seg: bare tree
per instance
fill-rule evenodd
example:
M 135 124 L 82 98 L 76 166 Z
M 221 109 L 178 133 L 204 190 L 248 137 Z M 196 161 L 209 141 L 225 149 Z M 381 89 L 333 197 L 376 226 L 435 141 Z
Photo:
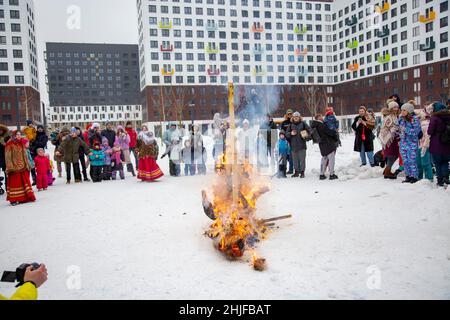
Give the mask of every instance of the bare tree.
M 300 86 L 300 93 L 303 97 L 305 104 L 305 106 L 313 118 L 320 110 L 324 110 L 328 103 L 328 94 L 325 86 L 308 85 L 306 86 Z
M 185 87 L 181 87 L 171 86 L 170 89 L 170 93 L 171 105 L 174 110 L 176 117 L 176 119 L 179 123 L 181 125 L 184 118 L 184 113 L 191 103 L 194 96 L 194 92 L 189 88 Z

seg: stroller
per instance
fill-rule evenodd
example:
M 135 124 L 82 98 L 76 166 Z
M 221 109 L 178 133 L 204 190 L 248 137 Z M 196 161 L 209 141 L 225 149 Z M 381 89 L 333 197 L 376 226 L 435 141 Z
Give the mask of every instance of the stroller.
M 2 187 L 3 185 L 4 177 L 2 176 L 0 176 L 0 195 L 2 195 L 6 192 L 5 191 Z M 1 169 L 0 171 L 0 175 L 2 173 Z

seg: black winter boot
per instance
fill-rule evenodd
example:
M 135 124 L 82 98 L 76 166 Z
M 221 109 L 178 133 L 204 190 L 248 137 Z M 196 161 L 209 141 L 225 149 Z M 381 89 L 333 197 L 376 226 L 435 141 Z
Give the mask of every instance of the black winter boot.
M 132 164 L 130 163 L 131 164 L 127 164 L 127 171 L 131 173 L 134 178 L 136 175 Z
M 295 173 L 290 177 L 295 178 L 296 178 L 300 176 L 300 175 L 299 171 L 295 171 Z
M 412 179 L 411 177 L 407 176 L 405 180 L 401 182 L 404 183 L 411 183 Z

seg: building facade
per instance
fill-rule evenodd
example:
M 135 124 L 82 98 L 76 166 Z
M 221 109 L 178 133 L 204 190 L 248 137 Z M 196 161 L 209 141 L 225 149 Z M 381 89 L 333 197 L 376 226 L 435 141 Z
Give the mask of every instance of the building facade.
M 0 0 L 0 123 L 10 126 L 25 125 L 26 120 L 32 120 L 39 123 L 43 121 L 41 111 L 38 74 L 38 68 L 36 42 L 36 32 L 34 10 L 34 5 L 32 0 Z
M 375 1 L 371 0 L 309 1 L 243 0 L 184 0 L 174 1 L 152 0 L 137 0 L 139 27 L 140 80 L 144 120 L 153 121 L 184 119 L 210 119 L 215 112 L 225 112 L 227 108 L 227 81 L 233 81 L 237 89 L 236 102 L 239 107 L 251 105 L 254 113 L 263 114 L 268 112 L 280 116 L 286 108 L 293 108 L 309 115 L 321 110 L 327 105 L 332 105 L 342 114 L 353 114 L 360 104 L 380 109 L 387 96 L 397 93 L 407 99 L 415 99 L 420 103 L 448 98 L 448 15 L 448 0 Z
M 47 83 L 50 103 L 48 115 L 48 121 L 51 126 L 75 125 L 85 127 L 89 123 L 97 122 L 102 123 L 111 122 L 115 124 L 123 124 L 130 120 L 134 125 L 140 125 L 142 120 L 142 108 L 140 102 L 139 73 L 138 45 L 108 44 L 54 43 L 47 43 L 45 55 L 47 70 Z

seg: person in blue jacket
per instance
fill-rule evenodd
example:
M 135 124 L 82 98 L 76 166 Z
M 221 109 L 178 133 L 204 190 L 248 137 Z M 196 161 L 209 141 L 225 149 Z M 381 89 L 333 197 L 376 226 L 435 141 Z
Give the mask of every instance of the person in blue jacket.
M 102 175 L 103 168 L 105 164 L 105 154 L 101 147 L 100 143 L 99 142 L 95 142 L 91 151 L 92 154 L 89 156 L 91 168 L 90 171 L 91 179 L 92 179 L 94 183 L 101 182 L 102 182 L 103 178 L 103 173 Z

